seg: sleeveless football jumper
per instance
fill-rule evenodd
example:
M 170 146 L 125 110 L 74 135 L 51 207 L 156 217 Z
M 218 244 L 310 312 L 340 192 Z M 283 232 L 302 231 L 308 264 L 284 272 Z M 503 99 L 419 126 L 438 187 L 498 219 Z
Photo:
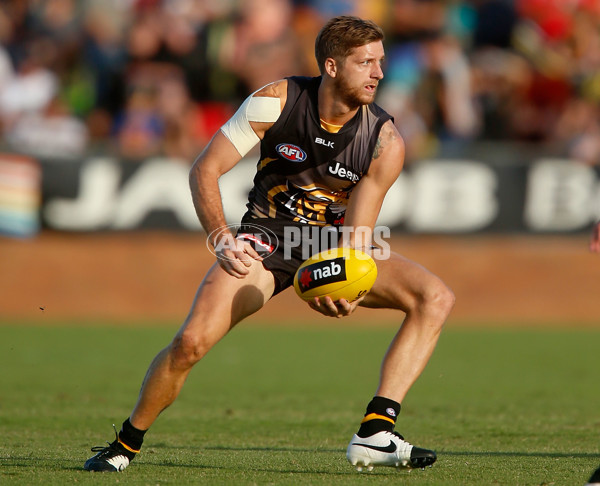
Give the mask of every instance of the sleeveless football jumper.
M 352 119 L 347 122 L 336 134 L 321 128 L 317 99 L 321 77 L 289 77 L 286 103 L 278 119 L 266 133 L 260 145 L 260 156 L 247 207 L 238 236 L 242 238 L 244 233 L 252 234 L 249 240 L 256 242 L 258 228 L 263 228 L 270 247 L 276 248 L 267 255 L 263 252 L 263 265 L 276 276 L 276 294 L 291 284 L 294 273 L 303 260 L 298 247 L 286 252 L 284 260 L 284 227 L 328 226 L 337 227 L 343 225 L 345 210 L 352 190 L 369 169 L 381 127 L 392 117 L 375 104 L 363 105 Z M 278 244 L 271 245 L 274 234 Z

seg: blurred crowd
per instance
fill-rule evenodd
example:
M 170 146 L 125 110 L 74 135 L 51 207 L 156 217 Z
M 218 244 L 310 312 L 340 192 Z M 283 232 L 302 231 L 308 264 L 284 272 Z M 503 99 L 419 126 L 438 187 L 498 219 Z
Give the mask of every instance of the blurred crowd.
M 487 139 L 555 145 L 557 154 L 600 165 L 600 0 L 52 0 L 0 0 L 0 132 L 5 146 L 42 157 L 79 158 L 96 150 L 117 154 L 121 159 L 135 161 L 164 156 L 190 163 L 248 94 L 270 82 L 289 75 L 319 75 L 314 56 L 314 37 L 328 18 L 342 13 L 374 19 L 385 29 L 386 64 L 377 102 L 395 116 L 395 122 L 406 141 L 408 162 L 435 155 L 445 148 Z

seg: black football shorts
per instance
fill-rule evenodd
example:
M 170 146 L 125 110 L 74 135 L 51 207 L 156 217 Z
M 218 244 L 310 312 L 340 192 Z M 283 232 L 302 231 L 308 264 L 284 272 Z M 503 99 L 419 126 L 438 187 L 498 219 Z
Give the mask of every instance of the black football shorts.
M 328 249 L 337 247 L 339 234 L 337 227 L 311 225 L 277 219 L 252 219 L 244 218 L 236 234 L 236 238 L 244 240 L 252 244 L 253 248 L 263 257 L 263 266 L 273 274 L 275 281 L 275 290 L 273 295 L 276 295 L 293 284 L 293 278 L 299 266 L 312 255 Z

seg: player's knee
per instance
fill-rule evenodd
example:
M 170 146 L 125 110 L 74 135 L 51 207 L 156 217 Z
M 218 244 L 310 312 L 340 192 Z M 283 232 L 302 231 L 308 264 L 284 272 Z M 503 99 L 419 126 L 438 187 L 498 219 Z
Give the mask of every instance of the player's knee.
M 422 297 L 422 304 L 428 313 L 434 313 L 440 317 L 443 321 L 449 315 L 455 303 L 455 296 L 451 289 L 445 285 L 442 281 L 436 278 L 427 286 Z
M 196 334 L 190 333 L 184 331 L 175 337 L 171 345 L 171 351 L 172 363 L 175 368 L 186 369 L 191 367 L 201 359 L 207 353 L 211 346 L 208 339 L 204 336 Z

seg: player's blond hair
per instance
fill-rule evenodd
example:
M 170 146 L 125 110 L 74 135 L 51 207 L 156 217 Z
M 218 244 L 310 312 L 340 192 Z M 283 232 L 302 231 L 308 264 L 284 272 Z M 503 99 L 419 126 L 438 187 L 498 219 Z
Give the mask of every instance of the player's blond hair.
M 350 53 L 352 49 L 361 46 L 384 39 L 384 34 L 382 29 L 372 21 L 368 20 L 364 20 L 354 16 L 339 16 L 329 20 L 321 30 L 317 36 L 315 43 L 315 55 L 320 72 L 323 73 L 326 59 L 331 58 L 341 63 Z

